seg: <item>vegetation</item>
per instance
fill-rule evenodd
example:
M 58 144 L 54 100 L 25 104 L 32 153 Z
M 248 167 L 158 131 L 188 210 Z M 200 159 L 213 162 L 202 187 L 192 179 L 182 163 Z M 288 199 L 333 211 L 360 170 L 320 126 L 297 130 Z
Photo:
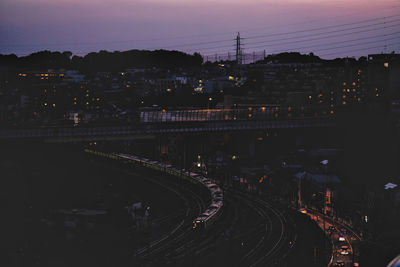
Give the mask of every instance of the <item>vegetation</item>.
M 102 71 L 120 71 L 129 68 L 144 68 L 159 67 L 166 68 L 189 67 L 195 67 L 200 66 L 203 62 L 201 55 L 197 53 L 191 55 L 177 51 L 157 50 L 153 51 L 143 50 L 131 50 L 122 52 L 118 51 L 110 52 L 104 50 L 90 53 L 82 57 L 74 55 L 73 57 L 70 51 L 62 52 L 41 51 L 27 56 L 19 57 L 14 54 L 8 55 L 0 55 L 0 67 L 10 69 L 40 70 L 51 69 L 77 69 L 85 73 L 90 72 L 92 73 Z

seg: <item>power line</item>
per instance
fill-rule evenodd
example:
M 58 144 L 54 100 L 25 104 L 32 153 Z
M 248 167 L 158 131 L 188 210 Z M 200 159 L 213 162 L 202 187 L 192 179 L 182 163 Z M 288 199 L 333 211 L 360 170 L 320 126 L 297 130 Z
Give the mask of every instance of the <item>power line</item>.
M 335 47 L 323 48 L 315 50 L 314 52 L 316 52 L 335 49 L 342 48 L 344 48 L 358 46 L 364 44 L 369 44 L 383 42 L 398 39 L 400 39 L 400 37 L 392 37 L 394 38 L 390 38 L 379 40 L 368 42 L 360 43 L 349 45 Z
M 254 44 L 261 43 L 265 43 L 278 42 L 282 40 L 295 40 L 297 42 L 301 42 L 314 40 L 318 40 L 324 38 L 324 39 L 344 35 L 351 35 L 356 33 L 360 33 L 374 31 L 392 27 L 399 26 L 400 24 L 391 25 L 387 26 L 385 25 L 387 24 L 400 21 L 400 19 L 396 19 L 398 20 L 394 20 L 387 22 L 383 22 L 374 24 L 366 25 L 331 31 L 319 33 L 315 33 L 301 36 L 295 36 L 279 39 L 271 40 L 256 42 L 248 43 L 249 45 Z M 372 29 L 368 29 L 360 31 L 341 34 L 342 35 L 335 35 L 329 36 L 310 39 L 304 40 L 296 40 L 298 38 L 306 38 L 312 36 L 316 36 L 325 35 L 331 33 L 345 32 L 351 30 L 369 27 L 379 25 L 383 25 L 385 26 L 377 28 Z M 217 46 L 202 48 L 194 48 L 188 51 L 202 51 L 214 49 L 223 48 L 230 46 L 231 45 L 223 45 L 221 46 Z M 291 42 L 285 42 L 287 43 L 282 43 L 266 45 L 261 46 L 249 47 L 250 48 L 259 48 L 267 46 L 272 46 L 293 43 Z M 246 40 L 250 38 L 248 38 L 242 38 Z M 301 31 L 304 32 L 306 31 Z
M 325 39 L 329 38 L 356 34 L 374 31 L 399 26 L 400 24 L 393 24 L 395 25 L 391 25 L 387 26 L 385 25 L 381 27 L 371 29 L 367 29 L 359 31 L 353 31 L 348 33 L 334 34 L 336 35 L 323 36 L 323 35 L 331 33 L 341 32 L 344 31 L 353 30 L 354 28 L 332 31 L 320 33 L 316 33 L 312 34 L 293 37 L 264 41 L 257 42 L 253 42 L 250 44 L 267 43 L 276 42 L 288 40 L 296 40 L 296 42 L 300 42 L 316 40 Z M 277 43 L 263 45 L 266 46 L 271 46 L 292 43 L 292 42 L 286 42 L 281 43 Z M 315 37 L 313 36 L 318 36 L 318 38 L 313 38 L 309 39 L 309 38 L 306 37 Z M 307 38 L 304 40 L 298 40 L 297 38 Z M 400 21 L 400 19 L 398 20 L 395 21 Z M 258 47 L 262 47 L 264 46 L 260 46 Z
M 315 28 L 308 29 L 304 30 L 289 32 L 279 33 L 275 33 L 266 35 L 252 36 L 245 38 L 246 39 L 255 39 L 268 37 L 275 36 L 280 36 L 285 35 L 294 34 L 312 31 L 317 31 L 332 28 L 334 28 L 346 26 L 368 22 L 384 19 L 390 18 L 392 17 L 396 17 L 400 16 L 399 13 L 398 15 L 394 15 L 390 16 L 382 17 L 371 19 L 353 22 L 343 24 L 333 25 Z M 382 23 L 377 23 L 379 24 L 386 23 L 384 22 L 380 22 Z
M 378 40 L 367 42 L 351 44 L 343 46 L 325 47 L 329 44 L 321 44 L 312 46 L 304 47 L 291 48 L 282 50 L 283 49 L 272 51 L 269 52 L 272 53 L 276 53 L 294 51 L 300 51 L 304 49 L 306 49 L 310 47 L 324 47 L 311 51 L 313 52 L 317 52 L 336 49 L 343 48 L 352 47 L 361 45 L 365 44 L 369 44 L 383 42 L 399 39 L 400 39 L 399 35 L 398 37 L 389 38 Z M 399 34 L 400 32 L 395 32 L 397 33 L 389 34 L 385 34 L 371 37 L 361 38 L 356 39 L 352 40 L 343 41 L 331 43 L 330 44 L 335 44 L 346 42 L 352 42 L 369 39 L 374 39 L 378 37 L 388 36 L 390 35 Z
M 280 25 L 281 27 L 283 26 L 284 27 L 296 25 L 297 26 L 299 25 L 313 23 L 318 22 L 321 20 L 319 19 L 311 19 L 313 20 L 309 20 L 300 22 L 291 23 L 282 25 Z M 353 12 L 345 14 L 330 17 L 326 17 L 326 18 L 331 19 L 336 19 L 345 17 L 345 18 L 350 16 L 350 17 L 354 15 L 359 15 L 360 13 L 358 10 L 357 12 Z M 377 12 L 378 11 L 390 9 L 391 11 L 395 8 L 399 8 L 400 6 L 400 5 L 395 5 L 393 6 L 389 6 L 381 8 L 377 8 L 373 10 Z M 240 32 L 247 32 L 251 31 L 260 30 L 260 29 L 264 30 L 267 28 L 263 27 L 258 27 L 260 28 L 242 29 L 241 28 Z M 393 15 L 387 14 L 389 15 L 387 15 L 383 17 L 389 18 Z M 276 28 L 280 26 L 272 26 L 273 27 L 268 27 L 271 28 L 276 29 Z M 378 18 L 384 18 L 382 17 L 375 17 Z M 398 15 L 398 12 L 394 14 Z
M 258 48 L 262 48 L 271 46 L 275 46 L 280 45 L 278 46 L 284 45 L 288 45 L 312 41 L 320 40 L 325 39 L 329 39 L 335 37 L 341 37 L 347 35 L 352 35 L 357 34 L 362 32 L 351 32 L 349 33 L 340 35 L 336 35 L 325 37 L 314 38 L 305 40 L 298 40 L 291 42 L 287 42 L 274 44 L 255 46 L 251 46 L 247 48 L 251 49 Z M 388 35 L 392 35 L 400 32 L 395 32 L 393 33 L 386 33 L 381 35 L 377 35 L 360 38 L 360 40 L 363 39 L 373 38 Z M 352 39 L 348 40 L 343 40 L 339 42 L 347 42 L 355 40 L 359 40 L 357 39 Z M 366 31 L 361 31 L 364 32 L 369 32 L 377 30 L 381 30 L 381 28 L 379 29 L 370 30 Z M 391 27 L 400 26 L 400 24 L 396 24 Z M 317 45 L 310 45 L 312 46 L 307 46 L 310 47 L 314 47 Z M 333 43 L 328 43 L 331 44 Z
M 322 51 L 338 49 L 343 48 L 358 46 L 365 44 L 370 44 L 375 43 L 384 42 L 397 39 L 400 39 L 400 36 L 379 40 L 372 41 L 368 42 L 359 43 L 348 45 L 342 46 L 326 47 L 310 51 L 314 53 Z M 309 47 L 303 47 L 301 48 L 293 48 L 282 50 L 269 51 L 273 54 L 275 53 L 279 53 L 293 51 L 300 51 Z
M 294 40 L 296 41 L 278 43 L 255 46 L 252 46 L 253 43 L 248 43 L 243 45 L 251 45 L 246 47 L 249 49 L 254 49 L 267 47 L 284 45 L 302 42 L 307 42 L 316 40 L 327 39 L 335 37 L 339 37 L 349 35 L 351 35 L 379 30 L 400 26 L 400 24 L 394 24 L 396 25 L 391 25 L 389 26 L 371 29 L 369 29 L 361 31 L 355 31 L 347 33 L 342 34 L 338 34 L 327 36 L 323 36 L 321 37 L 302 40 Z M 217 46 L 200 49 L 186 50 L 189 51 L 195 51 L 200 52 L 209 50 L 214 49 L 225 48 L 229 47 L 224 45 L 225 46 Z M 312 36 L 318 36 L 318 34 L 312 34 L 314 35 L 309 35 Z M 299 38 L 304 38 L 307 36 L 302 36 Z M 296 37 L 294 38 L 289 38 L 292 39 L 298 38 Z M 210 52 L 208 53 L 212 53 L 214 52 Z
M 378 46 L 375 46 L 371 47 L 361 48 L 350 50 L 344 51 L 340 51 L 332 53 L 323 54 L 319 55 L 320 57 L 323 56 L 327 56 L 336 54 L 341 53 L 349 53 L 359 51 L 363 51 L 371 49 L 382 48 L 382 45 Z M 389 46 L 400 45 L 400 42 L 395 43 L 387 44 L 387 46 Z
M 398 15 L 393 15 L 389 16 L 379 17 L 371 19 L 336 25 L 333 25 L 322 27 L 302 30 L 302 31 L 278 33 L 266 35 L 256 36 L 244 38 L 245 39 L 252 39 L 269 37 L 274 36 L 279 36 L 298 33 L 313 31 L 332 28 L 345 26 L 380 20 L 400 16 Z M 121 40 L 119 41 L 92 42 L 77 43 L 75 42 L 67 43 L 39 44 L 35 44 L 34 46 L 53 46 L 76 45 L 87 45 L 100 44 L 119 43 L 128 42 L 143 41 L 147 40 Z M 222 39 L 224 40 L 219 40 L 203 42 L 199 43 L 200 42 L 192 43 L 180 44 L 170 45 L 157 48 L 159 49 L 163 48 L 186 47 L 191 46 L 212 44 L 231 41 L 234 39 Z M 6 44 L 1 46 L 14 46 L 32 47 L 31 45 Z M 168 38 L 164 39 L 162 38 L 160 39 L 149 39 L 152 40 L 168 40 L 173 38 Z M 366 25 L 364 26 L 358 26 L 361 28 L 370 26 L 374 25 Z M 386 22 L 376 23 L 375 25 L 381 24 Z M 151 49 L 157 49 L 156 47 Z M 352 29 L 359 28 L 356 27 Z

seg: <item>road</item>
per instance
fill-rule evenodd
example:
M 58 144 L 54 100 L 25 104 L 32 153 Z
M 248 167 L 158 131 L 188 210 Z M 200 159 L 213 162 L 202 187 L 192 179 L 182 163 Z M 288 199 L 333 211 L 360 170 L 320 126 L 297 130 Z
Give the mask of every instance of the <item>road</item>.
M 357 266 L 360 242 L 360 237 L 355 233 L 348 227 L 338 221 L 334 221 L 329 217 L 315 211 L 307 210 L 307 215 L 318 224 L 318 225 L 323 231 L 325 228 L 326 235 L 330 238 L 332 246 L 332 257 L 329 266 L 335 266 L 339 265 L 338 262 L 343 262 L 343 267 L 350 267 Z M 341 249 L 346 247 L 349 249 Z

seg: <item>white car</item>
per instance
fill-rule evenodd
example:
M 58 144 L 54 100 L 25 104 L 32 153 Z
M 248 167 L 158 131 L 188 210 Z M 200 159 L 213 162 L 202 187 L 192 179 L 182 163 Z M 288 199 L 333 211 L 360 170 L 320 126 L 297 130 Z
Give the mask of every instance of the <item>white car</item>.
M 341 250 L 340 254 L 343 255 L 347 255 L 350 253 L 348 251 L 349 247 L 347 246 L 341 246 Z

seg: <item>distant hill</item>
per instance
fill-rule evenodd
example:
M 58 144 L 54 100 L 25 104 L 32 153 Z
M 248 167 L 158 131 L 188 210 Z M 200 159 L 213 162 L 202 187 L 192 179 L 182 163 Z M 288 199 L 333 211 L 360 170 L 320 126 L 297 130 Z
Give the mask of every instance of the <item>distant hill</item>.
M 203 60 L 200 54 L 196 53 L 192 55 L 177 51 L 157 50 L 153 51 L 143 50 L 131 50 L 122 52 L 118 51 L 110 52 L 102 50 L 102 51 L 90 53 L 82 57 L 78 56 L 72 56 L 72 53 L 68 51 L 64 52 L 60 52 L 42 51 L 25 56 L 19 57 L 13 54 L 9 55 L 4 55 L 0 54 L 0 67 L 9 69 L 32 70 L 61 69 L 78 69 L 84 72 L 111 71 L 120 71 L 127 68 L 139 68 L 160 67 L 164 68 L 193 67 L 200 66 Z
M 317 63 L 324 62 L 324 60 L 319 57 L 314 55 L 313 53 L 307 54 L 302 54 L 298 52 L 286 52 L 284 53 L 269 55 L 263 60 L 262 60 L 257 63 L 310 63 Z
M 258 64 L 268 63 L 279 64 L 283 64 L 298 63 L 302 64 L 311 63 L 321 63 L 333 65 L 341 65 L 349 63 L 366 63 L 366 57 L 360 57 L 357 61 L 357 59 L 351 57 L 330 59 L 330 60 L 320 58 L 312 53 L 308 54 L 302 54 L 298 52 L 283 52 L 285 53 L 273 54 L 269 55 L 265 57 L 265 59 L 255 62 Z

